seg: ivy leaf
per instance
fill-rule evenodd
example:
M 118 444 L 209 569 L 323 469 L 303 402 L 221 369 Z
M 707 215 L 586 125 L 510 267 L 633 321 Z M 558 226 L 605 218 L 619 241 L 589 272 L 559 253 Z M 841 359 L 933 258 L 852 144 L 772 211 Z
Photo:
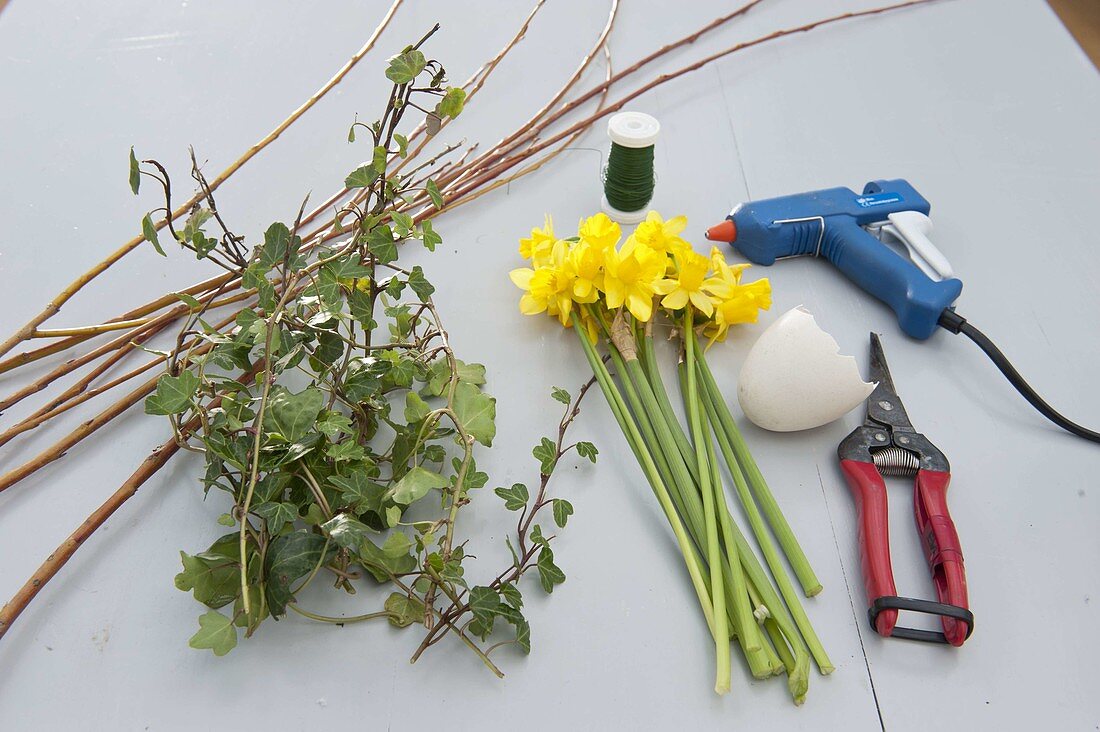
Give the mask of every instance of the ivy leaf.
M 496 400 L 483 392 L 475 385 L 468 383 L 459 383 L 455 391 L 453 408 L 459 422 L 470 436 L 487 447 L 491 447 L 495 432 Z
M 500 598 L 494 590 L 486 586 L 476 586 L 470 589 L 468 605 L 474 617 L 471 631 L 483 639 L 492 631 L 495 617 L 500 606 Z
M 404 135 L 400 133 L 394 133 L 393 138 L 398 146 L 397 154 L 402 158 L 407 157 L 408 143 L 408 138 Z
M 266 521 L 269 533 L 273 535 L 280 533 L 286 524 L 291 523 L 298 518 L 297 507 L 290 503 L 268 501 L 253 507 L 251 511 Z
M 441 117 L 448 117 L 452 119 L 456 118 L 463 110 L 466 97 L 466 93 L 463 89 L 456 87 L 448 87 L 443 97 L 437 105 L 435 109 L 436 114 Z
M 416 557 L 408 553 L 396 558 L 387 556 L 382 549 L 377 546 L 369 539 L 365 538 L 359 550 L 359 560 L 366 570 L 380 583 L 389 581 L 392 576 L 403 574 L 414 571 L 418 566 Z
M 195 298 L 189 294 L 181 292 L 177 293 L 173 293 L 174 296 L 189 307 L 193 311 L 197 311 L 202 309 L 202 304 Z
M 328 480 L 341 491 L 341 504 L 350 508 L 357 514 L 362 514 L 368 512 L 380 513 L 386 491 L 385 487 L 378 484 L 369 479 L 363 472 L 356 470 L 346 477 L 342 476 L 333 476 Z
M 434 231 L 433 225 L 430 219 L 426 219 L 421 224 L 421 238 L 425 247 L 430 251 L 434 252 L 437 245 L 442 243 L 442 237 Z
M 193 556 L 180 551 L 183 571 L 175 576 L 174 584 L 179 590 L 193 592 L 195 599 L 211 608 L 219 608 L 233 601 L 240 592 L 240 573 L 239 562 L 229 557 L 210 553 L 204 553 Z
M 339 547 L 358 553 L 362 544 L 370 531 L 369 527 L 348 514 L 339 514 L 320 526 L 321 530 Z
M 386 374 L 387 381 L 398 387 L 407 388 L 411 387 L 414 379 L 417 373 L 417 368 L 418 364 L 413 360 L 404 356 L 398 356 L 396 351 L 383 351 L 383 359 L 388 357 L 392 359 L 392 366 Z
M 435 135 L 440 131 L 442 124 L 442 118 L 434 112 L 427 114 L 425 121 L 425 128 L 429 138 Z
M 389 614 L 389 622 L 396 627 L 406 627 L 413 624 L 423 622 L 425 614 L 425 605 L 418 597 L 410 597 L 402 593 L 395 592 L 390 594 L 384 604 L 384 608 Z
M 190 405 L 200 383 L 199 377 L 189 370 L 183 370 L 179 376 L 162 375 L 157 382 L 156 391 L 145 400 L 145 413 L 152 415 L 170 415 L 184 412 Z
M 432 489 L 439 489 L 448 485 L 446 480 L 442 475 L 418 466 L 413 468 L 408 472 L 395 484 L 389 489 L 389 495 L 395 503 L 402 505 L 410 505 L 424 496 Z
M 548 593 L 552 593 L 555 585 L 563 583 L 566 578 L 564 573 L 554 562 L 554 556 L 552 551 L 548 546 L 544 546 L 540 552 L 536 565 L 543 589 Z
M 210 209 L 203 207 L 198 207 L 188 217 L 180 234 L 184 241 L 193 241 L 196 234 L 201 234 L 201 228 L 213 215 Z M 210 240 L 215 243 L 209 246 L 216 246 L 216 240 Z
M 133 194 L 138 195 L 140 184 L 140 171 L 138 161 L 136 157 L 134 147 L 131 146 L 129 156 L 129 184 Z
M 364 447 L 355 442 L 354 440 L 349 439 L 340 443 L 329 445 L 324 453 L 335 462 L 342 462 L 352 460 L 362 460 L 367 457 L 367 453 Z
M 509 581 L 500 585 L 500 595 L 509 605 L 518 610 L 522 608 L 523 604 L 522 594 L 518 588 Z
M 286 605 L 293 600 L 292 584 L 309 574 L 322 558 L 322 552 L 327 543 L 324 537 L 306 529 L 300 529 L 289 534 L 276 537 L 269 545 L 265 563 L 266 591 L 270 612 L 274 618 L 286 614 Z
M 324 404 L 324 394 L 318 389 L 312 386 L 295 395 L 285 388 L 280 389 L 270 398 L 265 415 L 264 428 L 278 433 L 289 442 L 295 442 L 301 439 L 309 432 Z
M 516 624 L 516 633 L 515 640 L 520 649 L 526 654 L 530 654 L 531 650 L 530 635 L 530 624 L 525 620 Z
M 575 447 L 578 455 L 588 459 L 595 464 L 598 451 L 594 444 L 590 442 L 583 441 L 577 443 Z
M 321 268 L 312 292 L 318 297 L 329 311 L 339 311 L 342 301 L 342 293 L 339 281 L 339 276 L 331 264 Z
M 347 176 L 345 180 L 345 187 L 350 189 L 359 188 L 369 188 L 379 176 L 378 171 L 374 168 L 373 164 L 359 166 Z
M 544 436 L 539 445 L 535 446 L 532 451 L 533 456 L 540 462 L 540 471 L 541 475 L 548 476 L 552 474 L 557 460 L 557 450 L 556 443 Z
M 189 646 L 196 649 L 208 649 L 213 651 L 216 656 L 224 656 L 236 646 L 238 641 L 236 629 L 233 625 L 232 620 L 215 610 L 211 610 L 198 617 L 200 628 L 189 640 Z
M 556 386 L 552 388 L 551 394 L 554 399 L 562 404 L 569 405 L 572 399 L 570 393 L 564 389 Z
M 408 284 L 422 302 L 426 302 L 435 291 L 434 286 L 430 284 L 425 277 L 421 267 L 418 265 L 413 267 L 408 278 Z
M 425 188 L 436 209 L 442 209 L 444 205 L 444 199 L 437 185 L 434 180 L 429 179 L 425 184 Z
M 567 500 L 561 499 L 553 499 L 552 506 L 554 521 L 560 528 L 564 528 L 570 515 L 574 513 L 573 506 Z
M 391 222 L 395 231 L 398 236 L 405 237 L 409 235 L 414 225 L 412 217 L 408 214 L 403 212 L 396 211 L 391 213 Z
M 389 80 L 396 84 L 407 84 L 413 81 L 426 66 L 426 59 L 422 52 L 416 49 L 409 49 L 390 58 L 385 75 Z
M 494 490 L 494 493 L 505 501 L 505 509 L 512 511 L 522 510 L 526 505 L 529 498 L 529 493 L 527 487 L 521 483 L 515 483 L 509 488 L 499 487 Z
M 414 543 L 402 531 L 393 531 L 387 538 L 382 547 L 382 551 L 385 556 L 391 559 L 398 559 L 404 555 L 408 554 Z
M 312 354 L 317 361 L 323 365 L 330 366 L 335 363 L 343 356 L 345 348 L 343 339 L 336 333 L 327 331 L 318 333 L 317 345 Z
M 530 533 L 530 539 L 533 544 L 540 545 L 544 547 L 549 547 L 549 541 L 542 533 L 541 525 L 535 523 Z
M 339 412 L 331 411 L 325 413 L 316 423 L 317 429 L 329 439 L 333 439 L 341 434 L 349 434 L 353 431 L 353 426 L 350 418 Z
M 439 359 L 432 364 L 429 370 L 428 381 L 426 388 L 427 393 L 433 396 L 441 396 L 446 389 L 450 379 L 450 368 L 446 359 Z M 485 384 L 485 367 L 480 364 L 468 364 L 456 358 L 455 363 L 459 382 L 478 385 Z
M 150 214 L 146 214 L 142 220 L 142 229 L 143 237 L 152 244 L 157 253 L 163 256 L 167 256 L 160 244 L 156 228 L 152 221 Z
M 387 225 L 380 225 L 371 230 L 367 238 L 367 247 L 370 252 L 380 263 L 385 264 L 398 258 L 396 244 L 393 237 L 393 230 Z
M 430 406 L 414 391 L 408 391 L 406 394 L 406 404 L 404 414 L 406 420 L 409 424 L 422 420 L 432 411 Z
M 270 270 L 283 262 L 289 254 L 291 235 L 290 231 L 286 225 L 280 222 L 276 222 L 271 224 L 265 232 L 264 241 L 259 254 L 259 262 L 265 271 Z

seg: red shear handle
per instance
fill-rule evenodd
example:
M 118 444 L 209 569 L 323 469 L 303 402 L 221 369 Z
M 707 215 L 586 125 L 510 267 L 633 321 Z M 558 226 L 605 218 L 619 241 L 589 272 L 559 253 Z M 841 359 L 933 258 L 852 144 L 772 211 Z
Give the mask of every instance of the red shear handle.
M 950 480 L 950 473 L 920 469 L 917 473 L 914 495 L 915 520 L 936 589 L 938 600 L 942 603 L 968 609 L 968 596 L 960 541 L 947 507 L 946 493 Z M 970 631 L 966 623 L 950 617 L 941 616 L 946 641 L 955 646 L 961 646 Z
M 858 533 L 862 568 L 868 606 L 881 596 L 897 596 L 891 565 L 889 538 L 888 503 L 885 483 L 874 464 L 845 459 L 840 462 L 855 501 L 859 526 Z M 896 624 L 898 615 L 897 609 L 886 609 L 877 614 L 876 631 L 885 637 L 891 635 Z

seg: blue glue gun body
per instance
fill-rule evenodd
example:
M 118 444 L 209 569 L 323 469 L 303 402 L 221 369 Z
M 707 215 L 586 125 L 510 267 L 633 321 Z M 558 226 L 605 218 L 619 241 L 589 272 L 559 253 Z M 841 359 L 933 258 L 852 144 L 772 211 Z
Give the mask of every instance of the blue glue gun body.
M 744 203 L 727 217 L 735 226 L 734 247 L 756 264 L 771 265 L 779 258 L 806 255 L 825 257 L 855 283 L 894 309 L 903 332 L 916 339 L 926 339 L 935 331 L 940 314 L 959 297 L 963 283 L 956 278 L 936 280 L 863 228 L 885 222 L 890 214 L 905 211 L 916 211 L 927 215 L 931 205 L 906 180 L 874 180 L 865 186 L 862 195 L 841 187 Z

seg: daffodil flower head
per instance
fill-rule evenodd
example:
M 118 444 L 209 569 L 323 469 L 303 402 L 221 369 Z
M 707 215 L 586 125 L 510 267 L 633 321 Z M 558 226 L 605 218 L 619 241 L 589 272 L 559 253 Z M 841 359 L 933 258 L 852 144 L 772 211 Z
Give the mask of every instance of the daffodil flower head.
M 721 299 L 731 296 L 733 289 L 730 284 L 718 277 L 708 276 L 711 268 L 711 260 L 689 249 L 685 249 L 674 255 L 678 266 L 675 278 L 664 278 L 655 284 L 655 291 L 664 296 L 661 305 L 673 311 L 683 309 L 689 302 L 703 315 L 710 317 L 714 311 L 714 299 Z
M 734 287 L 729 297 L 719 300 L 716 304 L 713 320 L 706 330 L 712 342 L 725 340 L 730 326 L 757 321 L 759 311 L 769 309 L 771 305 L 771 292 L 770 283 L 767 277 L 763 279 Z
M 554 243 L 548 262 L 535 268 L 518 268 L 509 273 L 514 284 L 526 291 L 520 301 L 520 309 L 523 314 L 533 315 L 546 312 L 552 316 L 557 316 L 564 327 L 569 325 L 573 301 L 573 284 L 575 276 L 567 261 L 567 242 L 560 240 Z
M 613 221 L 605 214 L 601 212 L 581 221 L 578 231 L 580 241 L 600 250 L 606 250 L 614 248 L 618 243 L 621 237 L 621 228 L 619 224 Z
M 543 229 L 533 228 L 530 237 L 525 239 L 520 239 L 519 253 L 525 258 L 529 260 L 536 266 L 543 264 L 547 261 L 557 240 L 554 235 L 551 215 L 546 214 Z
M 629 237 L 620 250 L 608 250 L 605 261 L 603 290 L 608 308 L 613 310 L 625 305 L 630 313 L 639 321 L 646 322 L 651 318 L 653 309 L 654 285 L 665 273 L 666 256 L 637 241 L 634 237 Z
M 605 258 L 605 250 L 599 246 L 583 239 L 571 248 L 568 254 L 568 263 L 572 270 L 574 276 L 573 283 L 573 298 L 576 303 L 591 303 L 597 300 L 604 281 L 603 269 Z
M 668 254 L 675 254 L 684 249 L 690 249 L 690 245 L 678 235 L 687 227 L 687 218 L 683 216 L 678 216 L 666 221 L 655 211 L 649 211 L 645 220 L 638 224 L 633 235 L 639 242 L 656 251 Z
M 736 286 L 740 284 L 741 275 L 750 265 L 746 263 L 740 263 L 733 265 L 729 265 L 726 261 L 724 255 L 718 247 L 712 247 L 710 254 L 710 260 L 716 276 L 732 286 Z

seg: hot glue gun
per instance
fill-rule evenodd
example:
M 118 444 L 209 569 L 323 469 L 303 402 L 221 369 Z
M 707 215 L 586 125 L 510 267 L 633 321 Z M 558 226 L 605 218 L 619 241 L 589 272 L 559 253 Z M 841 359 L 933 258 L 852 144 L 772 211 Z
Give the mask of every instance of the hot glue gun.
M 1100 443 L 1100 433 L 1069 420 L 1044 401 L 990 339 L 955 311 L 953 305 L 962 291 L 962 282 L 954 277 L 949 263 L 927 237 L 931 230 L 930 204 L 904 179 L 870 181 L 859 195 L 847 188 L 839 187 L 738 204 L 722 223 L 712 227 L 706 233 L 708 240 L 729 242 L 752 262 L 767 266 L 782 258 L 805 255 L 826 258 L 854 283 L 893 309 L 904 333 L 921 341 L 930 337 L 939 325 L 953 334 L 963 334 L 977 344 L 1032 406 L 1060 427 L 1084 439 Z M 908 259 L 889 245 L 892 241 L 902 244 L 908 252 Z
M 893 308 L 903 332 L 917 339 L 927 339 L 934 332 L 942 312 L 953 304 L 961 292 L 963 282 L 953 277 L 949 263 L 927 237 L 931 229 L 930 204 L 904 179 L 871 181 L 864 187 L 862 195 L 841 187 L 748 202 L 737 206 L 724 222 L 707 230 L 707 239 L 732 243 L 749 261 L 768 266 L 781 258 L 806 255 L 826 258 L 858 286 Z M 884 244 L 893 239 L 908 248 L 909 259 Z

